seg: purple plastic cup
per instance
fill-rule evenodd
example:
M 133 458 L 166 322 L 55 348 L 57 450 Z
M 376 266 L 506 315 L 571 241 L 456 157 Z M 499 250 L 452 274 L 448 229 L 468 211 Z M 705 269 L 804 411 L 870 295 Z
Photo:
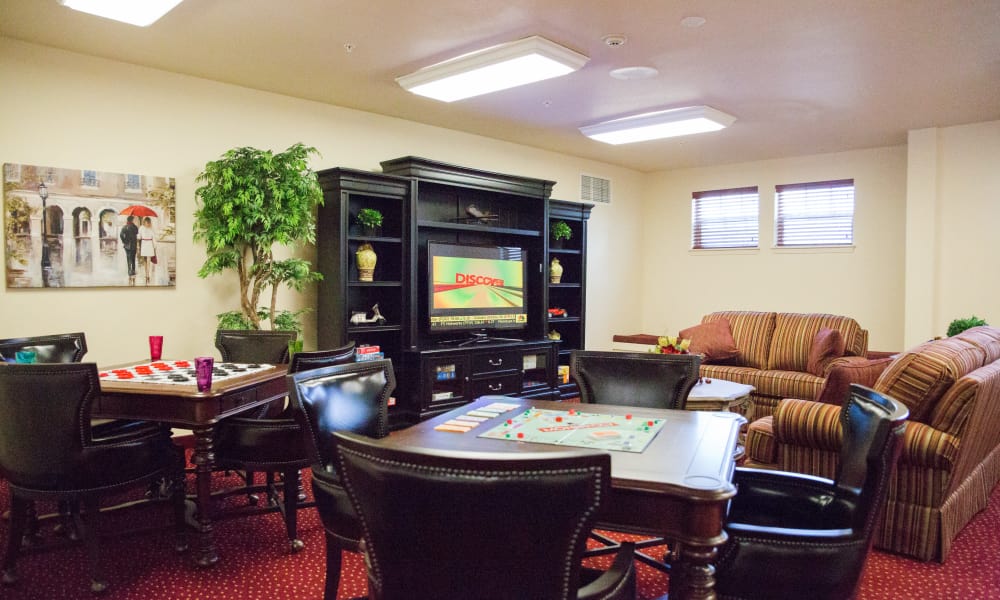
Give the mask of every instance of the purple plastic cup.
M 157 336 L 151 335 L 149 338 L 150 360 L 153 361 L 159 361 L 161 357 L 163 340 L 163 336 Z
M 212 374 L 214 366 L 214 357 L 195 357 L 195 363 L 196 379 L 198 391 L 203 392 L 210 390 L 212 383 Z

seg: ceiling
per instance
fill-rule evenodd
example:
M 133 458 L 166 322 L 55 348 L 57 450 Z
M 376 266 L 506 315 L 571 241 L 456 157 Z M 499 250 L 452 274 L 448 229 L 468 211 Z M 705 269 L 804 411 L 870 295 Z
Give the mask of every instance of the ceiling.
M 439 126 L 646 171 L 710 165 L 903 144 L 908 130 L 1000 119 L 1000 0 L 621 0 L 431 0 L 423 2 L 408 0 L 187 0 L 149 28 L 133 27 L 70 10 L 51 0 L 0 0 L 0 35 L 77 52 Z M 590 57 L 583 69 L 563 77 L 448 104 L 409 94 L 395 83 L 395 78 L 455 55 L 532 35 L 541 35 Z M 733 126 L 720 132 L 612 147 L 583 137 L 577 127 L 633 113 L 691 105 L 708 105 L 737 117 Z M 653 66 L 660 75 L 646 80 L 617 80 L 608 75 L 613 68 Z M 609 34 L 625 35 L 627 43 L 614 47 L 602 41 Z M 683 17 L 702 16 L 706 23 L 696 28 L 682 26 Z

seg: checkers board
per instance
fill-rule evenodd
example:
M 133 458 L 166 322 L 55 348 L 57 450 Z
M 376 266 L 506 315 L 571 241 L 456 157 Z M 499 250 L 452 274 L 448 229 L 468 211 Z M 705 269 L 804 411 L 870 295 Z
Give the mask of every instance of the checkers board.
M 651 418 L 629 415 L 600 414 L 575 410 L 553 410 L 528 408 L 504 419 L 502 423 L 479 435 L 479 437 L 504 440 L 581 447 L 591 449 L 641 453 L 661 430 L 665 422 L 662 418 Z
M 115 369 L 101 370 L 98 375 L 104 380 L 120 382 L 189 385 L 196 385 L 194 360 L 163 360 Z M 216 363 L 213 368 L 212 383 L 224 380 L 242 376 L 271 368 L 271 364 Z

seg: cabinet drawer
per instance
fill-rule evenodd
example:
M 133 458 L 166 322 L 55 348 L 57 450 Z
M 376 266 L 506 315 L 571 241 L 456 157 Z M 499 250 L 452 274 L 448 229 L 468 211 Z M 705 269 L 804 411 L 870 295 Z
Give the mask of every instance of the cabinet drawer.
M 508 375 L 479 379 L 475 379 L 470 382 L 471 390 L 471 400 L 484 395 L 507 395 L 520 393 L 522 382 L 522 376 L 519 372 Z
M 499 351 L 495 352 L 486 352 L 472 356 L 472 371 L 473 375 L 481 373 L 485 373 L 508 370 L 522 370 L 523 366 L 521 362 L 522 354 L 520 351 Z

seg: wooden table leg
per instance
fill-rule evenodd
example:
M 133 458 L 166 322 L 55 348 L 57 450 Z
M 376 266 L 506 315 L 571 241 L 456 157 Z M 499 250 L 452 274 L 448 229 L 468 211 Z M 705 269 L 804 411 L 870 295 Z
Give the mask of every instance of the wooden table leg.
M 713 546 L 699 546 L 692 544 L 679 544 L 675 556 L 675 562 L 671 565 L 670 599 L 674 600 L 679 599 L 715 600 L 715 569 L 713 565 L 717 555 L 717 549 Z
M 199 567 L 210 567 L 217 563 L 219 558 L 214 542 L 213 535 L 212 515 L 214 507 L 211 495 L 211 480 L 214 464 L 214 441 L 213 436 L 214 428 L 210 426 L 193 429 L 195 444 L 191 462 L 195 465 L 196 489 L 196 510 L 195 514 L 196 528 L 196 537 L 194 547 L 194 560 Z

